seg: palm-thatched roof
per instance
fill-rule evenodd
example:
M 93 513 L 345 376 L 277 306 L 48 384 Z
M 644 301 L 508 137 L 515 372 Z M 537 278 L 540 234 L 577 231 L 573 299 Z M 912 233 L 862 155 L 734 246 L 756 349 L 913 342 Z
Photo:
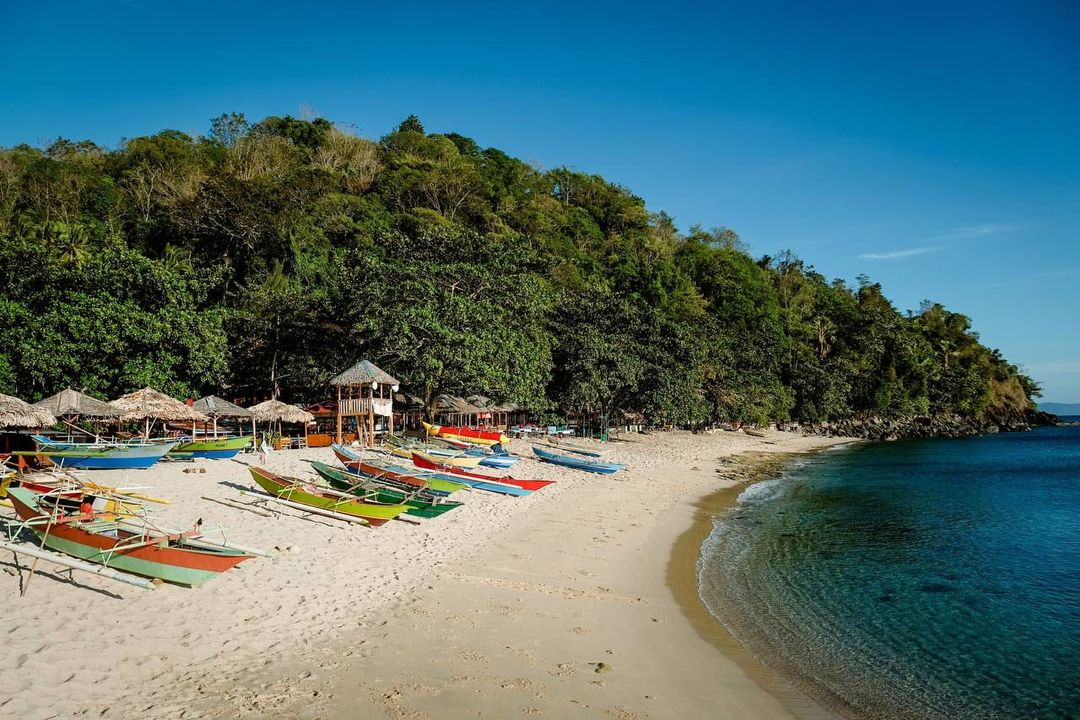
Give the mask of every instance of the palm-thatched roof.
M 56 416 L 80 416 L 88 418 L 116 418 L 121 414 L 119 410 L 107 403 L 75 390 L 68 388 L 34 404 L 37 408 L 44 408 Z
M 112 406 L 121 412 L 120 419 L 125 422 L 149 419 L 180 422 L 181 421 L 208 421 L 207 416 L 182 402 L 153 389 L 147 387 L 109 402 Z
M 301 408 L 272 399 L 253 406 L 248 409 L 256 421 L 263 422 L 281 421 L 287 423 L 307 423 L 314 420 L 314 416 Z
M 195 401 L 192 407 L 199 412 L 211 417 L 226 418 L 252 418 L 252 412 L 247 409 L 216 396 L 210 395 L 199 399 Z
M 12 396 L 0 394 L 0 428 L 33 428 L 48 427 L 57 423 L 56 418 L 46 409 L 34 406 Z
M 464 399 L 459 397 L 443 394 L 438 397 L 436 405 L 436 410 L 440 412 L 445 412 L 463 414 L 475 414 L 487 412 L 484 408 L 477 407 Z
M 425 406 L 424 400 L 420 397 L 401 392 L 393 393 L 393 399 L 394 405 L 397 410 L 423 410 Z
M 379 368 L 368 360 L 362 360 L 332 379 L 329 384 L 333 386 L 362 385 L 370 385 L 375 382 L 393 387 L 400 385 L 400 381 Z
M 466 401 L 476 407 L 491 412 L 514 412 L 520 409 L 515 403 L 498 403 L 486 396 L 478 395 L 471 395 L 466 398 Z

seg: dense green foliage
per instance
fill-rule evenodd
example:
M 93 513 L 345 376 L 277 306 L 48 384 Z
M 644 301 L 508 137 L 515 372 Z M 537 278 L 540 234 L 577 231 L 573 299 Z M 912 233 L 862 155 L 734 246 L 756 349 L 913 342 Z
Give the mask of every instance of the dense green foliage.
M 967 319 L 932 303 L 902 315 L 868 279 L 855 288 L 825 278 L 792 256 L 754 260 L 731 230 L 678 232 L 669 216 L 649 213 L 641 199 L 602 178 L 562 168 L 544 171 L 457 134 L 427 134 L 414 116 L 377 143 L 356 136 L 327 121 L 272 117 L 250 126 L 241 114 L 216 118 L 205 138 L 172 131 L 125 141 L 115 150 L 61 140 L 42 150 L 20 145 L 0 152 L 0 391 L 35 399 L 70 384 L 109 397 L 149 384 L 177 395 L 223 392 L 253 398 L 277 394 L 296 401 L 323 399 L 329 378 L 361 357 L 369 357 L 430 402 L 441 392 L 485 394 L 543 411 L 561 409 L 611 419 L 632 410 L 656 425 L 797 418 L 817 422 L 868 413 L 895 416 L 950 411 L 969 416 L 1025 409 L 1038 388 L 1016 368 L 980 344 Z

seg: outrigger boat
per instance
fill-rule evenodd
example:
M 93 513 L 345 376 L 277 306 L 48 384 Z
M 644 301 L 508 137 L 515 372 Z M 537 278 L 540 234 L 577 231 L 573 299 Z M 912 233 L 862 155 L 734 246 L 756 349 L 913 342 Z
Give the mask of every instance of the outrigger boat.
M 475 468 L 485 459 L 485 455 L 481 453 L 474 454 L 464 450 L 439 448 L 423 443 L 391 435 L 386 438 L 390 455 L 410 459 L 413 452 L 419 452 L 431 458 L 433 462 L 461 467 Z
M 437 471 L 451 474 L 452 476 L 480 480 L 494 481 L 517 486 L 530 491 L 535 491 L 554 483 L 554 480 L 527 480 L 517 479 L 510 476 L 493 477 L 471 472 L 464 469 L 450 466 L 440 465 L 425 458 L 418 453 L 414 453 L 412 458 L 415 466 L 425 470 Z
M 249 467 L 249 471 L 257 484 L 270 495 L 290 503 L 302 506 L 309 506 L 331 514 L 338 514 L 365 520 L 372 526 L 380 526 L 408 510 L 410 505 L 399 503 L 385 503 L 372 499 L 317 486 L 296 478 L 281 476 L 259 467 Z
M 500 444 L 505 445 L 509 443 L 509 438 L 503 433 L 496 431 L 486 431 L 464 426 L 444 426 L 434 425 L 423 422 L 423 426 L 430 436 L 439 436 L 485 446 Z
M 347 455 L 339 454 L 339 458 L 351 469 L 374 476 L 390 477 L 399 481 L 417 485 L 426 485 L 431 488 L 435 488 L 437 484 L 450 483 L 459 487 L 464 486 L 502 494 L 517 496 L 529 495 L 531 491 L 517 486 L 504 483 L 494 479 L 480 480 L 473 478 L 445 473 L 419 470 L 414 467 L 407 467 L 387 461 L 346 460 Z
M 196 439 L 180 442 L 168 455 L 175 456 L 214 459 L 229 459 L 235 457 L 238 453 L 252 445 L 253 436 Z
M 443 445 L 454 450 L 462 451 L 465 455 L 481 457 L 480 466 L 504 469 L 511 467 L 518 461 L 519 457 L 510 453 L 500 445 L 480 446 L 444 437 L 428 437 L 427 447 L 422 443 L 416 442 L 411 444 L 403 438 L 402 446 L 414 450 L 427 450 L 437 457 L 446 455 L 431 449 L 432 445 Z M 388 436 L 388 441 L 393 445 L 398 438 L 395 436 Z
M 333 444 L 332 449 L 336 456 L 350 471 L 366 475 L 379 482 L 391 482 L 399 486 L 425 489 L 435 495 L 448 496 L 452 493 L 469 487 L 465 482 L 457 480 L 448 481 L 432 477 L 420 477 L 415 473 L 410 473 L 405 469 L 382 460 L 366 459 L 350 448 L 341 445 Z
M 17 451 L 11 454 L 18 456 L 47 458 L 54 464 L 64 468 L 85 469 L 145 469 L 150 467 L 176 447 L 178 442 L 174 440 L 160 441 L 148 441 L 81 443 L 57 441 L 36 434 L 33 438 L 38 444 L 40 449 L 33 451 Z
M 170 533 L 115 517 L 113 513 L 98 513 L 93 508 L 96 498 L 80 492 L 81 498 L 65 491 L 40 493 L 25 487 L 9 488 L 8 495 L 22 524 L 8 527 L 16 531 L 26 526 L 40 538 L 44 547 L 80 559 L 125 572 L 181 585 L 196 586 L 254 556 L 251 552 L 202 539 L 202 533 L 198 526 L 190 531 Z
M 366 497 L 373 496 L 378 502 L 407 504 L 406 514 L 424 518 L 434 518 L 462 505 L 462 503 L 447 500 L 443 497 L 437 496 L 419 487 L 411 487 L 410 490 L 384 485 L 368 476 L 333 467 L 316 461 L 309 461 L 316 473 L 335 489 Z
M 603 463 L 582 458 L 566 456 L 551 452 L 534 444 L 533 450 L 537 457 L 542 461 L 563 466 L 597 473 L 610 474 L 625 468 L 624 464 Z

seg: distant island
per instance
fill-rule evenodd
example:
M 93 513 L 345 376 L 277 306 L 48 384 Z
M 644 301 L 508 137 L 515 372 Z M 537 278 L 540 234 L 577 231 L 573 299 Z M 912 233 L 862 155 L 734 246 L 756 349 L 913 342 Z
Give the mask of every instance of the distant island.
M 532 410 L 541 419 L 575 418 L 599 428 L 628 421 L 653 427 L 796 421 L 812 429 L 843 423 L 843 432 L 874 437 L 951 434 L 1018 428 L 1047 419 L 1034 412 L 1037 383 L 980 340 L 967 317 L 931 301 L 908 313 L 895 308 L 879 285 L 863 275 L 855 285 L 826 277 L 790 253 L 753 258 L 736 232 L 725 228 L 679 230 L 670 215 L 652 211 L 628 189 L 572 168 L 541 169 L 456 133 L 429 133 L 413 115 L 379 140 L 364 139 L 323 118 L 269 117 L 251 124 L 242 114 L 224 114 L 199 137 L 174 130 L 124 140 L 113 150 L 88 141 L 57 140 L 42 149 L 23 144 L 0 152 L 0 391 L 34 400 L 71 386 L 108 398 L 149 385 L 183 398 L 215 393 L 251 400 L 276 397 L 299 403 L 325 400 L 327 380 L 360 357 L 371 358 L 406 383 L 404 388 L 431 409 L 440 393 L 479 394 Z
M 1080 416 L 1080 403 L 1038 402 L 1038 408 L 1040 411 L 1060 416 Z

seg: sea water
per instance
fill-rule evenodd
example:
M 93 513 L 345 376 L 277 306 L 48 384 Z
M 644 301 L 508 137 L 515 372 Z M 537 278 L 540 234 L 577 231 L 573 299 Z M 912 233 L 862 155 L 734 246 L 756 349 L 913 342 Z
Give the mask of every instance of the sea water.
M 842 715 L 859 718 L 1046 719 L 1080 718 L 1080 427 L 1060 427 L 958 440 L 926 440 L 858 445 L 797 461 L 782 478 L 749 487 L 729 514 L 719 520 L 703 547 L 699 568 L 699 590 L 707 607 L 760 660 Z

